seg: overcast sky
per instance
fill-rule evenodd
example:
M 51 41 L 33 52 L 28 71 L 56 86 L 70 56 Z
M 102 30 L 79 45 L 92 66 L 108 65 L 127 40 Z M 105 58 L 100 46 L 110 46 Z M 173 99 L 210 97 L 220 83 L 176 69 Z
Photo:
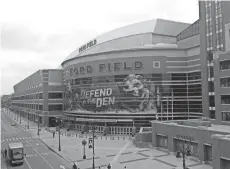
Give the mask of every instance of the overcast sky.
M 57 68 L 64 59 L 73 51 L 86 42 L 101 34 L 114 29 L 134 23 L 158 18 L 191 23 L 197 20 L 199 16 L 198 9 L 198 0 L 80 0 L 0 0 L 1 31 L 1 48 L 0 52 L 1 72 L 1 94 L 8 94 L 13 93 L 13 85 L 19 82 L 39 69 L 52 69 Z

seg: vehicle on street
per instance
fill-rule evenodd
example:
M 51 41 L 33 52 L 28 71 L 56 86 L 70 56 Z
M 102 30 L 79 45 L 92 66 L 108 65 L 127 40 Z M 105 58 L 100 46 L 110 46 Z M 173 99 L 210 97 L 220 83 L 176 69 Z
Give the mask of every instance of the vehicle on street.
M 16 143 L 9 143 L 8 148 L 8 158 L 9 162 L 11 165 L 16 164 L 22 164 L 24 161 L 24 147 L 22 143 L 20 142 Z
M 16 126 L 16 124 L 17 123 L 13 122 L 12 121 L 11 126 Z

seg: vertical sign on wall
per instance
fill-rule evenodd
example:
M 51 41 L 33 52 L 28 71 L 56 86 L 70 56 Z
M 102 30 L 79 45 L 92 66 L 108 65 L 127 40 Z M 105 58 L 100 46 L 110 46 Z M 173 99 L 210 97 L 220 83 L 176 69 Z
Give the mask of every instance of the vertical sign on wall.
M 158 85 L 156 89 L 157 97 L 157 107 L 161 106 L 160 105 L 160 87 Z

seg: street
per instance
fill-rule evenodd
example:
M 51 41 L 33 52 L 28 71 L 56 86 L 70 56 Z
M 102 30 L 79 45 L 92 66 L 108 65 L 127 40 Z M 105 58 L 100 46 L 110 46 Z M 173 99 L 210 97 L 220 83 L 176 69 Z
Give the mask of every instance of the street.
M 12 168 L 17 169 L 58 169 L 63 168 L 67 169 L 71 168 L 72 165 L 59 156 L 55 153 L 49 149 L 47 147 L 44 143 L 41 142 L 39 138 L 37 138 L 36 134 L 35 134 L 37 130 L 34 128 L 29 130 L 25 128 L 18 124 L 14 126 L 10 125 L 14 122 L 13 121 L 8 115 L 6 112 L 2 111 L 1 114 L 1 148 L 2 150 L 7 149 L 9 143 L 18 142 L 22 142 L 24 146 L 24 152 L 26 155 L 25 159 L 23 164 L 18 166 L 12 166 L 6 162 L 4 158 L 2 156 L 1 159 L 1 168 L 4 169 L 8 169 Z

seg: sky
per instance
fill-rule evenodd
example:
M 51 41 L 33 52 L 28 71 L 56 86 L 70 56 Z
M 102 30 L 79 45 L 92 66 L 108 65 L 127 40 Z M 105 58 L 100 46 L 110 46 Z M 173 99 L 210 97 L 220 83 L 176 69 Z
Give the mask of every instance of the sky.
M 68 55 L 85 43 L 98 36 L 111 30 L 131 24 L 147 20 L 157 19 L 158 18 L 189 23 L 192 23 L 199 18 L 198 5 L 198 0 L 110 0 L 22 0 L 0 0 L 0 28 L 1 46 L 0 50 L 1 76 L 1 94 L 9 94 L 13 93 L 13 86 L 35 72 L 40 69 L 56 69 Z

